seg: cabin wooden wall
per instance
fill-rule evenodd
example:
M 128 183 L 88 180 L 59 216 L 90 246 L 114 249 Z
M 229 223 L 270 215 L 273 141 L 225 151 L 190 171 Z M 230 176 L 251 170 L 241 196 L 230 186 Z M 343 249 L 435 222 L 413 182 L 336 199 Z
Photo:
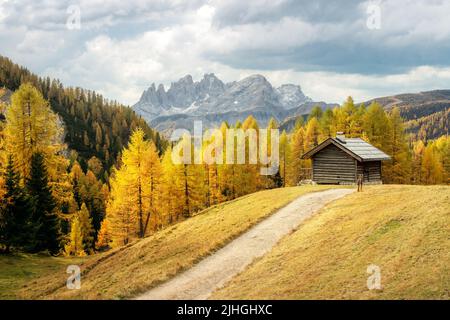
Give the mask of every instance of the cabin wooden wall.
M 357 167 L 355 159 L 334 145 L 332 143 L 318 152 L 312 157 L 313 163 L 313 179 L 316 183 L 323 184 L 341 184 L 356 183 L 356 173 Z
M 358 175 L 363 174 L 365 183 L 370 182 L 381 182 L 381 161 L 360 162 L 358 161 L 357 165 L 357 169 Z

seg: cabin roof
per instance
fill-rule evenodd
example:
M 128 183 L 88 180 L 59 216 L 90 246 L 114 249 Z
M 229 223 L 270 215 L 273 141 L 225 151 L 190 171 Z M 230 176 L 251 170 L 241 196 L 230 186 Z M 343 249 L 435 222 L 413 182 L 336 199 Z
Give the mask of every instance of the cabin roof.
M 383 152 L 365 141 L 359 138 L 329 138 L 323 142 L 316 147 L 310 150 L 301 157 L 304 158 L 309 158 L 327 146 L 332 144 L 339 148 L 351 156 L 360 161 L 374 161 L 387 160 L 391 159 L 388 155 Z

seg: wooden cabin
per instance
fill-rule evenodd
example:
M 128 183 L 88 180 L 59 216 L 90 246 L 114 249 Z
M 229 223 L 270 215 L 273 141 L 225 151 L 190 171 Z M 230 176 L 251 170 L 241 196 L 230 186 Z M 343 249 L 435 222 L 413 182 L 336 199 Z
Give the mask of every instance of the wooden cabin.
M 310 150 L 301 157 L 312 160 L 312 180 L 319 184 L 352 184 L 356 183 L 359 176 L 363 175 L 363 183 L 368 184 L 382 184 L 382 170 L 381 161 L 388 160 L 391 158 L 380 150 L 359 138 L 346 138 L 341 132 L 334 138 L 329 138 L 316 147 Z

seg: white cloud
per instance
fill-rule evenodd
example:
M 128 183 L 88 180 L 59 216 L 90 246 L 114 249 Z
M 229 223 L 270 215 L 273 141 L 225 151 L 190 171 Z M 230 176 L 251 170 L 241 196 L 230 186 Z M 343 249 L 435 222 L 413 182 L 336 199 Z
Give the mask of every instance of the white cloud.
M 405 73 L 382 76 L 375 76 L 355 74 L 344 74 L 324 72 L 311 72 L 301 73 L 289 70 L 269 72 L 266 76 L 276 85 L 288 82 L 300 83 L 304 92 L 315 100 L 322 100 L 328 102 L 335 102 L 340 103 L 344 101 L 346 97 L 351 96 L 357 101 L 365 101 L 373 98 L 402 93 L 411 93 L 436 89 L 447 89 L 450 82 L 450 68 L 439 68 L 427 66 L 420 66 Z
M 450 62 L 448 52 L 450 36 L 450 2 L 435 1 L 386 0 L 382 2 L 381 30 L 369 31 L 365 25 L 367 1 L 360 3 L 353 1 L 340 6 L 333 5 L 326 1 L 318 3 L 283 0 L 172 1 L 154 0 L 121 1 L 81 0 L 77 2 L 81 9 L 81 31 L 70 31 L 65 28 L 68 7 L 73 1 L 47 0 L 41 3 L 25 0 L 20 3 L 0 0 L 0 40 L 3 54 L 43 75 L 59 77 L 64 83 L 94 89 L 122 102 L 133 104 L 152 82 L 168 84 L 189 73 L 197 80 L 205 73 L 213 72 L 225 81 L 232 81 L 254 73 L 262 73 L 275 85 L 290 82 L 300 84 L 306 94 L 317 100 L 341 102 L 350 94 L 357 100 L 364 100 L 382 95 L 448 87 Z M 398 63 L 400 71 L 395 69 Z

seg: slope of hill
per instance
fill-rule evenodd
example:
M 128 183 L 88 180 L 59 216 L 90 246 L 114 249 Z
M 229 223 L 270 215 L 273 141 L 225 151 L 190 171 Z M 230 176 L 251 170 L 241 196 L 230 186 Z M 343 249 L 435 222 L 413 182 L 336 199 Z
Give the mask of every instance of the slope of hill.
M 409 94 L 402 94 L 391 96 L 378 98 L 365 102 L 366 106 L 375 101 L 381 104 L 385 109 L 390 110 L 395 107 L 399 108 L 401 115 L 406 121 L 406 126 L 407 132 L 411 133 L 416 138 L 424 140 L 434 139 L 449 134 L 450 126 L 449 114 L 450 112 L 450 90 L 436 90 Z
M 0 88 L 4 87 L 12 91 L 17 90 L 21 83 L 30 82 L 41 91 L 45 99 L 49 100 L 51 107 L 63 120 L 65 127 L 65 140 L 69 148 L 78 152 L 82 167 L 90 157 L 95 156 L 101 160 L 105 168 L 109 168 L 116 160 L 118 154 L 127 142 L 132 130 L 137 127 L 143 128 L 149 138 L 154 141 L 161 152 L 167 143 L 160 137 L 159 133 L 150 128 L 143 119 L 134 113 L 132 109 L 113 101 L 109 101 L 93 91 L 76 88 L 65 88 L 59 81 L 48 78 L 40 78 L 25 68 L 13 63 L 10 59 L 0 56 Z
M 410 94 L 402 94 L 391 96 L 377 98 L 364 102 L 365 106 L 369 106 L 373 102 L 377 102 L 388 111 L 395 107 L 399 108 L 402 117 L 405 121 L 405 126 L 407 133 L 411 134 L 414 140 L 419 139 L 426 141 L 431 139 L 435 139 L 443 135 L 449 135 L 450 125 L 450 90 L 437 90 Z M 292 130 L 298 118 L 305 117 L 312 108 L 306 108 L 302 111 L 300 106 L 295 113 L 292 113 L 281 122 L 280 128 L 288 131 Z M 335 108 L 336 104 L 328 104 L 316 102 L 318 103 L 312 103 L 311 107 L 315 105 L 320 105 L 322 109 L 331 108 Z
M 267 255 L 255 263 L 214 294 L 212 298 L 224 299 L 450 299 L 450 218 L 449 214 L 450 202 L 450 186 L 413 186 L 385 185 L 365 188 L 362 193 L 355 193 L 331 204 L 292 234 L 286 237 Z M 381 290 L 368 290 L 367 281 L 370 274 L 367 270 L 370 265 L 379 266 L 381 274 Z
M 59 271 L 41 272 L 42 278 L 32 281 L 28 281 L 25 286 L 16 280 L 14 286 L 6 289 L 15 292 L 8 295 L 23 298 L 45 298 L 68 299 L 76 298 L 91 299 L 125 298 L 141 293 L 196 263 L 203 257 L 215 251 L 260 221 L 299 196 L 309 192 L 319 191 L 332 188 L 332 186 L 303 186 L 257 192 L 207 209 L 193 217 L 156 233 L 142 240 L 121 248 L 108 252 L 85 258 L 85 262 L 80 264 L 82 271 L 82 288 L 78 290 L 67 290 L 65 283 L 67 276 L 64 264 Z M 15 260 L 0 256 L 0 269 L 13 274 L 14 263 L 26 264 L 21 260 Z M 0 271 L 0 278 L 8 278 Z M 33 272 L 31 263 L 27 272 Z M 67 265 L 71 263 L 73 259 L 67 259 Z M 44 265 L 49 263 L 42 262 L 38 265 Z
M 255 299 L 310 299 L 314 298 L 359 299 L 393 298 L 398 299 L 431 298 L 448 299 L 450 283 L 450 251 L 448 211 L 450 205 L 449 186 L 413 186 L 385 185 L 365 188 L 362 193 L 356 193 L 332 203 L 301 226 L 292 234 L 287 236 L 269 253 L 246 269 L 223 288 L 215 293 L 212 298 Z M 131 297 L 157 285 L 194 264 L 301 194 L 327 188 L 323 187 L 297 187 L 263 191 L 208 209 L 194 217 L 125 247 L 101 254 L 84 258 L 68 259 L 40 256 L 0 257 L 0 277 L 2 281 L 2 297 L 9 298 L 103 299 Z M 83 282 L 81 290 L 67 290 L 64 285 L 67 278 L 66 266 L 73 263 L 81 265 Z M 367 267 L 373 264 L 381 267 L 381 290 L 367 290 Z

